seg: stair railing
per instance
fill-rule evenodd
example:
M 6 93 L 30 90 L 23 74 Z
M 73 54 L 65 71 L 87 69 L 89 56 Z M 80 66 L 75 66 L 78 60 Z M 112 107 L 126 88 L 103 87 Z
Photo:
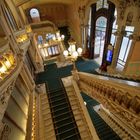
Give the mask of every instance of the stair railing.
M 74 80 L 76 80 L 80 90 L 86 93 L 90 96 L 95 99 L 102 104 L 106 108 L 115 116 L 121 120 L 123 122 L 124 122 L 127 127 L 131 128 L 131 129 L 136 135 L 136 136 L 140 137 L 140 133 L 139 135 L 140 129 L 140 88 L 137 84 L 137 86 L 131 86 L 134 84 L 131 82 L 126 84 L 117 82 L 118 81 L 109 80 L 109 79 L 102 76 L 96 76 L 92 74 L 89 74 L 81 72 L 77 72 L 73 73 Z

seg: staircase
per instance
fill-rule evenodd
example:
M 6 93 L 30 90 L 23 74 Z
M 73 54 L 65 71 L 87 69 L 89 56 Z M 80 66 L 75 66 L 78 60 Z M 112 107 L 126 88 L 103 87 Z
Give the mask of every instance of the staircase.
M 74 117 L 72 111 L 67 95 L 64 88 L 62 87 L 56 90 L 52 90 L 47 92 L 47 94 L 51 111 L 52 115 L 53 121 L 56 137 L 57 140 L 65 140 L 70 139 L 75 140 L 79 140 L 81 139 L 79 133 Z
M 104 120 L 108 125 L 109 123 L 109 125 L 119 136 L 122 140 L 136 140 L 134 139 L 138 140 L 137 136 L 136 138 L 135 135 L 131 135 L 133 134 L 128 132 L 131 131 L 132 133 L 132 130 L 128 130 L 131 128 L 125 127 L 124 128 L 123 122 L 119 123 L 118 124 L 119 120 L 118 121 L 116 117 L 111 114 L 107 113 L 104 109 L 101 108 L 97 113 L 99 114 L 102 119 L 104 119 Z
M 81 140 L 91 140 L 93 139 L 91 134 L 89 130 L 89 128 L 84 115 L 80 105 L 79 102 L 79 101 L 76 95 L 75 90 L 72 85 L 71 86 L 67 86 L 66 89 L 67 94 L 70 102 L 71 106 L 76 122 L 76 123 L 78 127 L 79 132 L 81 137 Z
M 86 106 L 90 116 L 95 128 L 98 135 L 100 139 L 101 140 L 121 140 L 121 139 L 113 130 L 98 114 L 98 113 L 95 112 L 97 111 L 94 111 L 93 107 L 99 104 L 99 103 L 90 97 L 83 93 L 81 93 L 84 100 L 87 103 Z

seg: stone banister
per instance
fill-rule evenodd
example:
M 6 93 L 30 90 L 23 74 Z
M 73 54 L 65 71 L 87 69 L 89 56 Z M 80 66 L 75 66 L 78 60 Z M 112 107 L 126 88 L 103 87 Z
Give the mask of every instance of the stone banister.
M 102 76 L 96 76 L 92 74 L 89 74 L 81 72 L 78 72 L 73 75 L 77 75 L 77 79 L 76 79 L 79 86 L 80 90 L 86 93 L 93 98 L 94 98 L 99 102 L 106 108 L 115 116 L 125 123 L 126 125 L 127 126 L 131 128 L 137 134 L 135 135 L 139 135 L 140 129 L 140 88 L 139 84 L 135 84 L 134 82 L 130 82 L 122 83 L 122 81 L 118 80 L 114 80 L 111 78 L 106 78 Z

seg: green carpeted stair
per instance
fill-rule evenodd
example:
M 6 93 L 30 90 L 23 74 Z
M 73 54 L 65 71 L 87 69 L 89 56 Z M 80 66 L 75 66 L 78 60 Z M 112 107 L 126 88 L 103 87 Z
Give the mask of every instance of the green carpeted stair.
M 47 96 L 48 96 L 50 106 L 54 125 L 57 140 L 79 140 L 81 139 L 73 114 L 67 95 L 62 82 L 60 79 L 67 76 L 71 75 L 72 65 L 60 68 L 57 68 L 56 64 L 54 63 L 55 64 L 46 65 L 45 67 L 45 71 L 38 74 L 37 73 L 36 80 L 36 84 L 39 84 L 46 83 Z M 101 140 L 120 140 L 120 139 L 116 134 L 100 117 L 92 108 L 99 103 L 85 95 L 86 94 L 82 94 L 82 95 L 84 99 L 87 103 L 87 108 L 89 112 L 90 116 L 98 134 Z M 96 74 L 95 69 L 99 67 L 94 61 L 88 60 L 90 61 L 85 61 L 81 59 L 76 62 L 76 65 L 79 71 L 81 71 Z
M 55 86 L 47 87 L 47 93 L 51 110 L 53 120 L 54 124 L 54 127 L 56 135 L 57 140 L 68 140 L 66 139 L 81 140 L 80 135 L 75 121 L 71 108 L 66 92 L 64 88 L 61 80 L 57 79 L 55 79 L 54 84 L 55 82 L 56 80 L 57 82 L 58 83 L 53 85 Z M 45 85 L 48 86 L 48 84 Z M 56 88 L 57 86 L 58 90 Z M 49 89 L 51 90 L 48 90 Z
M 95 110 L 94 112 L 93 106 L 99 105 L 99 103 L 98 102 L 87 95 L 85 93 L 81 92 L 81 94 L 83 98 L 83 99 L 87 104 L 86 106 L 92 121 L 98 135 L 100 139 L 101 140 L 121 140 L 119 136 L 115 133 L 111 127 L 109 126 L 108 125 L 98 114 L 98 112 L 97 114 Z

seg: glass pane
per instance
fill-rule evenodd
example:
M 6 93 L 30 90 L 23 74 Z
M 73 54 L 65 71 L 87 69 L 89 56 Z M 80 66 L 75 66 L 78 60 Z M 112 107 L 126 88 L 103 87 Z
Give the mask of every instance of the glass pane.
M 96 4 L 96 10 L 98 10 L 102 8 L 103 6 L 103 0 L 98 0 Z
M 56 54 L 59 54 L 58 48 L 59 47 L 55 46 L 55 50 Z
M 114 47 L 115 45 L 115 43 L 116 37 L 113 33 L 111 36 L 111 40 L 110 42 Z
M 33 9 L 30 10 L 30 16 L 33 18 L 41 16 L 39 14 L 39 13 L 38 9 L 33 8 Z
M 40 34 L 38 37 L 38 42 L 39 44 L 43 44 L 43 38 Z
M 55 55 L 56 54 L 55 51 L 55 47 L 51 47 L 52 49 L 52 54 Z
M 104 17 L 99 17 L 96 22 L 96 28 L 95 37 L 94 56 L 97 57 L 101 57 L 102 58 L 104 47 L 105 39 L 105 35 L 106 27 L 107 19 Z
M 51 48 L 48 48 L 48 54 L 51 55 L 52 55 L 52 53 Z
M 130 40 L 129 43 L 126 53 L 124 61 L 126 62 L 130 49 L 132 42 L 132 40 Z
M 118 28 L 117 23 L 117 10 L 115 8 L 114 17 L 115 19 L 113 23 L 113 29 L 117 29 Z
M 120 51 L 119 55 L 119 59 L 124 60 L 125 50 L 126 52 L 128 41 L 130 40 L 126 37 L 123 37 L 123 41 L 122 42 Z
M 102 16 L 98 18 L 96 22 L 96 26 L 100 27 L 102 30 L 103 26 L 105 28 L 106 27 L 107 19 L 104 17 Z
M 103 7 L 108 9 L 108 5 L 107 0 L 104 0 L 104 2 Z
M 95 52 L 94 50 L 95 55 L 100 54 L 100 48 L 101 38 L 97 36 L 95 38 Z

